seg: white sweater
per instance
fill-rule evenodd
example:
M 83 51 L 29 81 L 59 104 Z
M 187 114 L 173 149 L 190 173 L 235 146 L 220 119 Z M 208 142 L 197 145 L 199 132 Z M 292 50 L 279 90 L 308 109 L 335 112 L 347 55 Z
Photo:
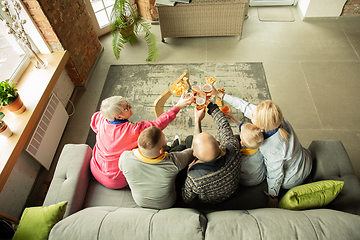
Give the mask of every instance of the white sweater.
M 280 126 L 290 133 L 288 141 L 284 140 L 278 132 L 263 141 L 265 142 L 260 147 L 260 151 L 264 157 L 264 161 L 267 173 L 268 193 L 271 195 L 277 196 L 281 187 L 288 189 L 301 184 L 310 173 L 312 168 L 312 161 L 310 153 L 307 149 L 303 148 L 297 136 L 289 122 L 285 118 Z M 225 94 L 223 99 L 237 109 L 243 112 L 245 117 L 252 118 L 251 114 L 256 107 L 255 105 L 249 103 L 242 99 Z

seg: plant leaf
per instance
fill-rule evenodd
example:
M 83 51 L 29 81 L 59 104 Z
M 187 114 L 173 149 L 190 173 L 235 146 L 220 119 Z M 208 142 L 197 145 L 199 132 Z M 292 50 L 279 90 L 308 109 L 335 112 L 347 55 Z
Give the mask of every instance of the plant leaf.
M 148 59 L 147 57 L 146 61 L 153 61 L 157 60 L 158 56 L 157 41 L 155 34 L 151 33 L 150 28 L 151 30 L 151 26 L 150 23 L 144 21 L 146 20 L 142 19 L 138 22 L 140 23 L 142 28 L 145 32 L 145 38 L 148 48 Z
M 120 31 L 116 31 L 112 33 L 113 37 L 112 42 L 113 51 L 114 55 L 117 60 L 120 58 L 120 53 L 123 48 L 124 44 L 128 41 L 124 39 L 121 34 Z
M 147 57 L 146 61 L 153 61 L 157 60 L 158 56 L 157 43 L 156 37 L 153 33 L 149 32 L 146 32 L 145 37 L 146 43 L 147 41 L 148 49 L 148 59 Z

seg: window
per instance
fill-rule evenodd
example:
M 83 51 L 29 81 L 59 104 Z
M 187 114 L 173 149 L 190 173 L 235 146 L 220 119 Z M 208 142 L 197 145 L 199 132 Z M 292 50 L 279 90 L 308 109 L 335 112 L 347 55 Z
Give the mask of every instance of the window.
M 13 79 L 17 80 L 15 76 L 17 72 L 19 72 L 19 68 L 26 60 L 26 56 L 23 50 L 16 41 L 15 37 L 12 35 L 7 33 L 7 30 L 3 23 L 0 26 L 0 67 L 1 77 L 0 81 L 7 79 Z M 0 18 L 4 18 L 3 14 L 4 13 L 0 12 Z
M 0 26 L 0 65 L 1 77 L 0 81 L 4 80 L 8 78 L 12 79 L 13 81 L 17 81 L 21 76 L 30 62 L 30 60 L 26 53 L 26 47 L 21 44 L 18 44 L 15 38 L 12 34 L 7 34 L 8 30 L 3 21 L 1 21 Z M 24 24 L 24 28 L 32 44 L 31 43 L 33 50 L 37 53 L 50 53 L 50 48 L 47 44 L 43 39 L 37 28 L 27 13 L 24 6 L 21 1 L 18 1 L 21 7 L 21 10 L 19 15 L 21 20 L 26 20 L 26 24 Z M 5 1 L 0 1 L 0 20 L 6 19 L 11 23 L 11 19 L 2 11 L 3 5 Z M 12 7 L 13 1 L 7 1 Z
M 94 11 L 95 15 L 100 27 L 101 28 L 105 27 L 110 24 L 110 20 L 111 14 L 112 9 L 115 2 L 115 0 L 90 0 L 90 2 Z

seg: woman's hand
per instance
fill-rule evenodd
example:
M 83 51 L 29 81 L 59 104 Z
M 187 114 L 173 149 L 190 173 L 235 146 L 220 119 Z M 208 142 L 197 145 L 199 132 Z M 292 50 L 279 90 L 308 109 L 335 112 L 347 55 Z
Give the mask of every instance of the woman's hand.
M 239 121 L 233 114 L 231 107 L 229 107 L 229 111 L 226 115 L 231 119 L 232 119 L 232 120 L 235 124 Z
M 227 113 L 225 114 L 232 119 L 233 118 L 234 118 L 233 112 L 231 108 L 230 106 L 229 109 Z
M 217 91 L 217 90 L 214 86 L 213 89 L 213 95 L 222 99 L 223 95 L 224 95 L 224 93 Z
M 185 94 L 186 93 L 183 93 L 180 98 L 177 104 L 175 105 L 180 109 L 184 108 L 183 107 L 191 105 L 194 102 L 195 98 L 196 97 L 191 96 L 193 97 L 188 98 L 184 98 Z

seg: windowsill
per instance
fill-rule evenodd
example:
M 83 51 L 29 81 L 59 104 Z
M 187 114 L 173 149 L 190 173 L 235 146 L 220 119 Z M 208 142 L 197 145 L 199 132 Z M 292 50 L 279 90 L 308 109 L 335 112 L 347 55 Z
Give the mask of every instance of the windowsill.
M 45 59 L 48 63 L 48 66 L 42 70 L 37 70 L 31 62 L 16 85 L 21 99 L 26 107 L 26 111 L 19 115 L 10 112 L 3 108 L 0 109 L 6 115 L 3 119 L 13 132 L 13 135 L 9 138 L 0 135 L 0 191 L 2 190 L 16 162 L 27 142 L 29 137 L 43 110 L 54 87 L 69 58 L 69 53 L 66 51 L 42 55 L 39 55 L 41 59 Z

